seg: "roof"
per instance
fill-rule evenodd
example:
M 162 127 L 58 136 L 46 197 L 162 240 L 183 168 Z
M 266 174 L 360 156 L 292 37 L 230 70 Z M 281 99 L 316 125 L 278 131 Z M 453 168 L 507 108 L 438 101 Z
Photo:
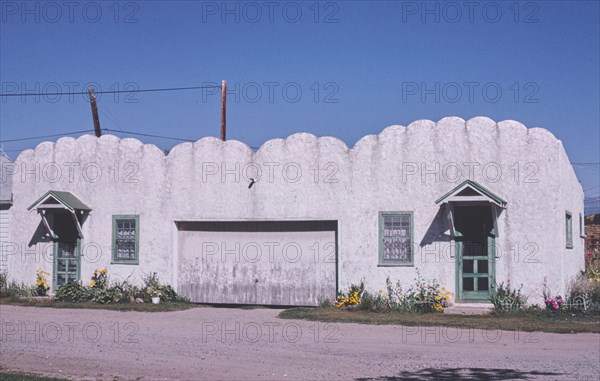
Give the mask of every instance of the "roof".
M 71 211 L 78 210 L 89 211 L 93 210 L 86 205 L 70 192 L 62 191 L 57 191 L 51 190 L 47 192 L 29 207 L 28 206 L 28 211 L 40 206 L 42 204 L 50 197 L 54 198 L 57 202 L 61 204 L 67 209 Z
M 444 195 L 434 202 L 438 204 L 449 201 L 489 201 L 501 207 L 506 207 L 507 202 L 476 182 L 470 180 L 466 180 Z

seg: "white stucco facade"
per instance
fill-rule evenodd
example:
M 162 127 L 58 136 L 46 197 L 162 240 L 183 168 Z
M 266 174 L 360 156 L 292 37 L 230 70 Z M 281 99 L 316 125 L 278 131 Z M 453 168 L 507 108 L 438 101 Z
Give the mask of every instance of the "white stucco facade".
M 457 277 L 450 224 L 445 204 L 437 205 L 435 201 L 465 180 L 472 180 L 507 202 L 495 218 L 496 283 L 510 281 L 513 287 L 521 286 L 531 303 L 540 303 L 544 278 L 554 293 L 563 293 L 569 280 L 584 268 L 583 241 L 579 233 L 579 217 L 583 212 L 583 192 L 560 140 L 543 128 L 528 128 L 515 121 L 496 122 L 482 116 L 466 121 L 453 116 L 439 121 L 419 120 L 407 126 L 390 126 L 377 135 L 364 136 L 352 149 L 336 138 L 299 133 L 286 138 L 267 141 L 255 152 L 243 143 L 209 138 L 177 145 L 166 155 L 154 145 L 146 145 L 135 139 L 120 139 L 114 136 L 66 138 L 40 144 L 35 149 L 22 152 L 9 170 L 12 174 L 13 204 L 10 210 L 10 248 L 6 249 L 11 279 L 32 283 L 38 268 L 53 272 L 53 259 L 48 236 L 44 237 L 39 214 L 27 208 L 49 190 L 70 192 L 93 210 L 82 224 L 80 278 L 87 283 L 95 269 L 107 268 L 113 280 L 129 279 L 139 283 L 141 275 L 156 271 L 161 279 L 180 289 L 191 276 L 192 268 L 182 267 L 177 221 L 337 221 L 335 289 L 344 290 L 352 283 L 363 281 L 371 292 L 384 288 L 386 276 L 407 286 L 413 283 L 417 268 L 425 279 L 435 279 L 448 290 L 456 293 Z M 407 211 L 413 214 L 413 264 L 406 266 L 379 266 L 379 212 Z M 139 215 L 139 264 L 111 264 L 112 221 L 113 215 Z M 566 247 L 565 211 L 572 213 L 573 248 Z M 302 287 L 303 277 L 286 279 L 292 286 Z M 230 282 L 216 276 L 215 282 Z M 249 189 L 250 178 L 257 180 Z

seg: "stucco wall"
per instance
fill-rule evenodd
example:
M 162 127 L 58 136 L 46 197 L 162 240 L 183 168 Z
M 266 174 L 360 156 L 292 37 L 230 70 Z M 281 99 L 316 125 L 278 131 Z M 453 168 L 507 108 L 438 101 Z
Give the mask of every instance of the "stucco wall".
M 560 142 L 547 130 L 536 128 L 529 129 L 515 121 L 496 122 L 482 116 L 467 121 L 450 116 L 437 122 L 419 120 L 408 126 L 390 126 L 379 134 L 364 137 L 351 149 L 338 139 L 302 133 L 268 141 L 255 152 L 241 142 L 204 138 L 194 143 L 179 144 L 167 155 L 153 145 L 145 145 L 134 139 L 119 139 L 113 136 L 66 138 L 40 144 L 35 150 L 24 151 L 17 159 L 13 180 L 14 206 L 11 210 L 13 224 L 11 241 L 27 247 L 41 218 L 34 212 L 27 213 L 27 207 L 49 189 L 70 191 L 93 209 L 83 228 L 85 238 L 81 277 L 87 281 L 94 269 L 107 267 L 114 280 L 128 277 L 138 282 L 142 274 L 157 271 L 163 280 L 177 285 L 177 235 L 174 221 L 263 219 L 270 220 L 339 220 L 339 287 L 343 289 L 363 279 L 370 290 L 384 289 L 386 276 L 410 285 L 418 268 L 424 278 L 435 278 L 450 291 L 455 290 L 455 264 L 448 254 L 449 226 L 435 200 L 466 179 L 476 181 L 508 202 L 499 217 L 498 225 L 496 277 L 498 282 L 510 280 L 513 286 L 523 285 L 523 291 L 531 297 L 529 302 L 539 302 L 544 276 L 554 290 L 562 290 L 567 278 L 583 268 L 583 246 L 575 237 L 575 247 L 566 253 L 564 242 L 564 208 L 572 208 L 574 215 L 574 233 L 578 233 L 578 213 L 583 210 L 583 191 L 574 174 Z M 415 266 L 411 267 L 378 267 L 378 215 L 379 211 L 414 211 Z M 111 217 L 115 214 L 140 214 L 140 265 L 110 265 Z M 31 283 L 36 267 L 52 270 L 51 261 L 40 259 L 37 263 L 16 253 L 9 258 L 15 263 L 10 277 Z M 102 171 L 99 180 L 92 181 L 94 169 Z M 248 188 L 249 177 L 259 178 L 254 187 Z M 50 173 L 57 168 L 63 173 L 60 179 Z M 565 262 L 566 254 L 578 259 Z M 102 249 L 97 259 L 95 247 Z
M 585 252 L 584 227 L 584 208 L 584 195 L 581 185 L 578 180 L 564 148 L 559 140 L 559 156 L 561 181 L 559 205 L 556 212 L 559 226 L 562 224 L 562 232 L 558 236 L 558 248 L 557 252 L 562 256 L 563 266 L 561 266 L 563 283 L 557 290 L 561 293 L 568 292 L 569 285 L 572 279 L 580 273 L 585 267 L 585 257 L 581 254 Z M 572 215 L 572 234 L 573 248 L 569 250 L 566 246 L 567 237 L 566 239 L 565 211 L 569 211 Z

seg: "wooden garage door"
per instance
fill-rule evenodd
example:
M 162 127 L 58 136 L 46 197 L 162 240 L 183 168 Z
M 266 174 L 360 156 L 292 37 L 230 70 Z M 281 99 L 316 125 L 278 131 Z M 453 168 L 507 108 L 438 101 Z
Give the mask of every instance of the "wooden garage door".
M 324 299 L 334 300 L 336 293 L 337 221 L 254 221 L 208 222 L 178 222 L 178 291 L 193 302 L 208 303 L 277 305 L 301 305 L 314 306 Z

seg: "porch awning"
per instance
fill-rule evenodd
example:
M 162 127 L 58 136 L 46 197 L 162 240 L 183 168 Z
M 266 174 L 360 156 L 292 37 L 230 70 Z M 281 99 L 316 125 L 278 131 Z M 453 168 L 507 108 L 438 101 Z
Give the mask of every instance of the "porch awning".
M 76 210 L 91 211 L 91 208 L 86 205 L 70 192 L 60 191 L 55 191 L 51 190 L 46 193 L 36 201 L 32 205 L 28 207 L 28 212 L 35 208 L 37 209 L 44 208 L 55 208 L 57 207 L 66 209 L 72 212 Z
M 78 231 L 79 238 L 83 238 L 81 224 L 77 216 L 77 213 L 89 213 L 92 209 L 85 204 L 70 192 L 62 191 L 55 191 L 51 190 L 44 194 L 27 209 L 29 212 L 36 208 L 41 217 L 44 225 L 53 238 L 57 238 L 56 234 L 52 230 L 47 220 L 45 215 L 47 211 L 60 210 L 67 210 L 72 216 Z
M 480 201 L 489 202 L 503 208 L 506 206 L 507 202 L 476 182 L 470 180 L 466 180 L 434 202 L 438 204 L 449 202 L 475 202 Z

